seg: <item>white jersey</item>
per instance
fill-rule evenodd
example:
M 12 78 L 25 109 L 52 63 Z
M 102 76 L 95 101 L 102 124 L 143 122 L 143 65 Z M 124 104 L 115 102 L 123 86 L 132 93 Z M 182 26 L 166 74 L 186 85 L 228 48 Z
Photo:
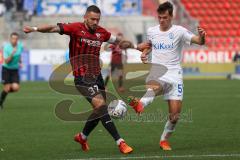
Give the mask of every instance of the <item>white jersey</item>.
M 164 32 L 160 30 L 160 25 L 156 25 L 158 26 L 151 27 L 148 29 L 147 34 L 147 39 L 151 42 L 152 46 L 152 50 L 151 61 L 152 64 L 160 64 L 165 66 L 170 69 L 173 68 L 181 68 L 182 52 L 183 47 L 185 43 L 190 45 L 191 43 L 191 39 L 194 35 L 193 33 L 189 31 L 185 28 L 181 26 L 176 25 L 172 25 L 172 26 L 168 31 L 164 31 Z

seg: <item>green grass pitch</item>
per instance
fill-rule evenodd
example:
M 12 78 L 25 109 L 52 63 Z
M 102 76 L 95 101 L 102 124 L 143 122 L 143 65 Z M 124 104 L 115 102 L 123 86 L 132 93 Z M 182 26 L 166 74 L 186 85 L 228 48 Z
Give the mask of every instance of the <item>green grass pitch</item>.
M 64 99 L 73 99 L 75 102 L 70 110 L 74 113 L 85 110 L 90 107 L 86 100 L 77 96 L 67 95 L 57 93 L 50 89 L 48 83 L 40 82 L 31 83 L 29 82 L 21 84 L 21 89 L 18 93 L 10 94 L 7 98 L 4 110 L 0 111 L 0 160 L 42 160 L 85 159 L 92 158 L 101 159 L 153 159 L 210 160 L 220 159 L 223 160 L 236 160 L 240 158 L 240 81 L 216 80 L 186 80 L 184 84 L 184 104 L 182 118 L 177 126 L 176 131 L 170 139 L 173 151 L 165 152 L 159 149 L 159 139 L 162 132 L 165 121 L 164 117 L 167 112 L 167 105 L 161 98 L 157 98 L 145 111 L 142 117 L 137 117 L 129 107 L 129 115 L 123 120 L 115 120 L 118 129 L 123 138 L 134 148 L 134 152 L 129 155 L 124 155 L 120 154 L 116 144 L 100 123 L 90 136 L 89 139 L 90 151 L 86 153 L 82 152 L 79 145 L 72 140 L 75 133 L 80 132 L 84 124 L 83 122 L 69 122 L 61 120 L 57 117 L 54 111 L 56 104 Z

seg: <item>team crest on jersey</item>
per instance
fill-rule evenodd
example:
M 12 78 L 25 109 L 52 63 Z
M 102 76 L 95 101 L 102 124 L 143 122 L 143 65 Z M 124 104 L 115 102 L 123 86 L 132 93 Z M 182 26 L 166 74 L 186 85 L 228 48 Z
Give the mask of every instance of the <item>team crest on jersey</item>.
M 100 39 L 101 35 L 100 33 L 96 33 L 97 38 Z
M 170 39 L 174 39 L 174 35 L 171 31 L 171 33 L 168 34 L 170 35 L 168 35 Z
M 81 32 L 84 36 L 86 32 L 82 31 Z

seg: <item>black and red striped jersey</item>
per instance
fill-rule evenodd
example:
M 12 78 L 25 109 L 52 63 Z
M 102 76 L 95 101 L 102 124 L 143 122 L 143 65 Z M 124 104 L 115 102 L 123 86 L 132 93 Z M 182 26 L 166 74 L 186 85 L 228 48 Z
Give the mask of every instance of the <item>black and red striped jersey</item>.
M 60 34 L 65 34 L 70 36 L 69 49 L 69 57 L 73 72 L 74 77 L 75 76 L 86 76 L 99 75 L 101 71 L 100 62 L 100 51 L 102 43 L 107 41 L 110 39 L 111 33 L 107 31 L 103 28 L 99 26 L 97 28 L 95 32 L 93 33 L 89 32 L 87 28 L 84 23 L 77 22 L 75 23 L 68 23 L 70 24 L 58 23 L 58 24 L 60 28 Z

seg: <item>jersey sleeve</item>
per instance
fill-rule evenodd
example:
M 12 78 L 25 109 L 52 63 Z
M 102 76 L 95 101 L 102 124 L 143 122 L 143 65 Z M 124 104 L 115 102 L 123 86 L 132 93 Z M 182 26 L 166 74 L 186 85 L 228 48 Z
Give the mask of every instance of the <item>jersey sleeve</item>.
M 104 42 L 106 42 L 110 39 L 111 35 L 111 33 L 105 30 L 104 37 Z
M 77 24 L 79 23 L 57 23 L 58 27 L 59 25 L 60 30 L 60 34 L 63 35 L 63 34 L 70 35 L 78 30 L 78 25 Z
M 184 43 L 189 44 L 187 45 L 191 45 L 191 40 L 194 35 L 193 33 L 185 28 L 183 28 L 183 39 Z

